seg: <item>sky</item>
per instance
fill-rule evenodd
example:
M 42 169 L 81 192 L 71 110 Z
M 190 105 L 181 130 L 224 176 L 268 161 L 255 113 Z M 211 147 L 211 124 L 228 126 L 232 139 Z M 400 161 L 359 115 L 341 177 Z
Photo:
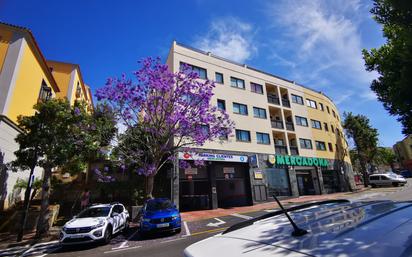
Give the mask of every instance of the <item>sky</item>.
M 385 43 L 382 33 L 382 28 L 373 19 L 369 12 L 373 2 L 366 0 L 274 0 L 270 1 L 258 0 L 237 0 L 231 1 L 211 0 L 139 1 L 125 0 L 113 1 L 91 0 L 49 1 L 43 0 L 0 0 L 0 21 L 29 28 L 34 35 L 46 59 L 75 63 L 80 65 L 85 82 L 91 86 L 93 90 L 103 86 L 108 77 L 119 76 L 124 73 L 129 75 L 139 67 L 137 61 L 149 56 L 160 57 L 165 61 L 173 40 L 275 74 L 322 92 L 332 98 L 339 108 L 341 115 L 346 112 L 365 115 L 370 118 L 372 126 L 378 129 L 380 146 L 391 146 L 402 138 L 401 127 L 395 118 L 388 114 L 369 87 L 371 82 L 378 74 L 365 71 L 361 50 L 380 46 Z

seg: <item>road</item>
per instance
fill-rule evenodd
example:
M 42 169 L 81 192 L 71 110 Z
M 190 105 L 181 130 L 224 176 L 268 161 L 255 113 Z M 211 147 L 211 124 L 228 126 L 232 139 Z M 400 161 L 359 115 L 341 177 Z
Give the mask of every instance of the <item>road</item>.
M 114 257 L 120 256 L 124 257 L 133 256 L 158 257 L 166 257 L 183 256 L 182 252 L 187 246 L 218 233 L 224 230 L 228 227 L 239 222 L 270 212 L 274 210 L 262 210 L 248 213 L 237 213 L 227 216 L 198 221 L 188 222 L 184 225 L 180 234 L 165 234 L 160 237 L 150 238 L 141 238 L 136 227 L 132 228 L 125 234 L 116 235 L 108 245 L 75 246 L 68 248 L 61 248 L 57 242 L 51 242 L 44 244 L 35 246 L 26 250 L 21 256 L 32 256 L 69 257 L 82 256 L 93 257 L 97 256 Z M 346 198 L 352 201 L 387 200 L 401 201 L 408 200 L 412 200 L 412 179 L 410 179 L 405 187 L 395 187 L 375 188 L 359 193 L 348 194 Z

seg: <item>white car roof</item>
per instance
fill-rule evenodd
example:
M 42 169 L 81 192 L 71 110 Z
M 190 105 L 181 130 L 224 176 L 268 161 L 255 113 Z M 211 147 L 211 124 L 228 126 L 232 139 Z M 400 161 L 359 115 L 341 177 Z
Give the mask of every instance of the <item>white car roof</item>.
M 283 213 L 263 220 L 257 221 L 247 226 L 217 235 L 189 246 L 185 251 L 186 256 L 196 257 L 217 256 L 233 257 L 242 256 L 260 257 L 273 256 L 281 257 L 300 256 L 353 256 L 357 257 L 366 256 L 410 256 L 412 252 L 408 247 L 412 236 L 412 202 L 399 202 L 383 201 L 379 202 L 363 202 L 320 205 L 307 209 L 289 213 L 300 228 L 308 230 L 306 235 L 295 237 L 291 235 L 293 228 Z

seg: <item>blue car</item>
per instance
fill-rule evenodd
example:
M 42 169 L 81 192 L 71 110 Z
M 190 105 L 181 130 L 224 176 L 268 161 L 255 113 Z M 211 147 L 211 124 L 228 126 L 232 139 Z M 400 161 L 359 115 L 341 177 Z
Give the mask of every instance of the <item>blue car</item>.
M 165 198 L 157 198 L 153 199 L 150 199 L 146 201 L 139 213 L 140 234 L 144 235 L 152 232 L 174 232 L 181 233 L 181 218 L 179 210 L 176 207 L 169 199 Z

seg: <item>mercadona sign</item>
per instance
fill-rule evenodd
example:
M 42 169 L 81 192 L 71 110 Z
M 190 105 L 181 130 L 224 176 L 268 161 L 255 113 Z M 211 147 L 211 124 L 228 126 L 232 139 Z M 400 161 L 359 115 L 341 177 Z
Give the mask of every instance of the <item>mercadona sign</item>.
M 274 161 L 276 161 L 272 164 L 282 165 L 301 166 L 315 166 L 326 167 L 329 165 L 329 161 L 327 159 L 314 157 L 291 156 L 287 155 L 276 155 Z

